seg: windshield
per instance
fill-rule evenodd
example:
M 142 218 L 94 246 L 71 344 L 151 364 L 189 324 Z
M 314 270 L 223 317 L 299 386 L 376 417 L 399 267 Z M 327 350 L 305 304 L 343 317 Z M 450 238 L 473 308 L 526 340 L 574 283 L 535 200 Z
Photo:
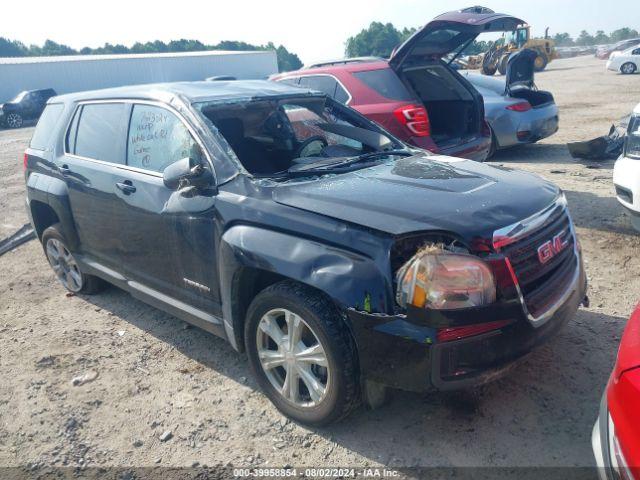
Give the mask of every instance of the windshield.
M 20 92 L 15 98 L 11 100 L 11 102 L 16 103 L 17 103 L 23 100 L 24 98 L 28 93 L 27 91 L 22 91 L 24 92 Z
M 261 99 L 239 102 L 206 102 L 194 104 L 195 108 L 204 116 L 209 127 L 216 135 L 221 135 L 222 140 L 249 173 L 260 176 L 276 175 L 295 168 L 333 159 L 351 158 L 373 153 L 406 148 L 402 143 L 357 113 L 324 96 L 308 96 Z

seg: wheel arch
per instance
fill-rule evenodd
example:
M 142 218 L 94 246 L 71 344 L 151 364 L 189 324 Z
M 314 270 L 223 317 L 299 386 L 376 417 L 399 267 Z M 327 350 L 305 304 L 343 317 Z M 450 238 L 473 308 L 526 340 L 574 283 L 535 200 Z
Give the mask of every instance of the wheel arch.
M 30 205 L 31 217 L 33 221 L 33 226 L 39 239 L 42 239 L 43 232 L 49 227 L 57 223 L 60 221 L 58 216 L 49 204 L 36 200 L 31 200 Z
M 236 350 L 243 351 L 243 331 L 247 309 L 253 298 L 261 291 L 273 284 L 285 280 L 292 280 L 314 289 L 325 295 L 341 309 L 352 308 L 368 311 L 386 311 L 393 300 L 389 298 L 390 284 L 373 260 L 361 255 L 311 240 L 259 227 L 240 225 L 231 228 L 223 235 L 219 251 L 220 284 L 225 328 L 228 338 Z
M 60 223 L 62 232 L 70 249 L 76 249 L 79 245 L 79 240 L 72 215 L 67 186 L 65 181 L 35 172 L 30 174 L 27 183 L 27 189 L 29 201 L 29 209 L 35 230 L 40 239 L 43 231 L 54 223 Z M 57 219 L 57 222 L 49 223 L 52 219 Z

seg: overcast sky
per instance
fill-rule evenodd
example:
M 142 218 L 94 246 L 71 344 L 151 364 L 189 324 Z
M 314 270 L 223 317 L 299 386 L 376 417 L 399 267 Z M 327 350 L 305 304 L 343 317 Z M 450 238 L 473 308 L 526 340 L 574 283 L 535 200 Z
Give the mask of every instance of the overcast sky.
M 183 38 L 195 39 L 212 44 L 224 40 L 238 40 L 261 45 L 271 40 L 298 54 L 304 63 L 343 56 L 346 39 L 374 21 L 392 22 L 397 28 L 421 26 L 438 14 L 478 3 L 498 11 L 515 15 L 533 24 L 535 35 L 541 35 L 548 25 L 551 34 L 566 31 L 576 37 L 583 28 L 592 33 L 599 29 L 609 32 L 625 25 L 640 30 L 640 0 L 531 0 L 516 2 L 508 0 L 393 0 L 323 0 L 317 1 L 231 0 L 199 2 L 194 0 L 164 1 L 111 0 L 98 2 L 60 0 L 56 1 L 4 0 L 0 9 L 4 20 L 0 35 L 27 43 L 43 43 L 46 38 L 78 48 L 85 46 L 98 47 L 106 42 L 130 46 L 137 41 L 143 42 L 159 39 L 165 41 Z

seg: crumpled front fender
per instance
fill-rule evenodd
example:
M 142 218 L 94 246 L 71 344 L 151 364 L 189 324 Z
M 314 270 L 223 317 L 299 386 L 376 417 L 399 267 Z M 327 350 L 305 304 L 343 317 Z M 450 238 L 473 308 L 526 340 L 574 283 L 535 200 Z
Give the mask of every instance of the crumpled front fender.
M 249 268 L 272 273 L 300 282 L 322 291 L 341 307 L 371 312 L 385 312 L 392 305 L 391 290 L 388 280 L 374 260 L 357 253 L 304 238 L 255 226 L 241 225 L 230 228 L 223 236 L 219 251 L 220 285 L 226 333 L 237 348 L 242 335 L 241 327 L 245 318 L 239 318 L 238 309 L 234 307 L 239 294 L 236 280 L 243 270 Z

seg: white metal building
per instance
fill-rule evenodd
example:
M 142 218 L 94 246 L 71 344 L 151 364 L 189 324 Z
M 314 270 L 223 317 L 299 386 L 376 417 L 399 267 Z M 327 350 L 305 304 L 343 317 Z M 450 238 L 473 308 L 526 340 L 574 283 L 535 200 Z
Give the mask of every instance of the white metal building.
M 135 84 L 177 81 L 194 81 L 221 75 L 230 75 L 240 79 L 263 79 L 278 71 L 276 51 L 204 51 L 198 52 L 164 53 L 156 54 L 88 55 L 49 57 L 34 57 L 0 58 L 0 103 L 9 100 L 23 90 L 54 88 L 58 94 Z

